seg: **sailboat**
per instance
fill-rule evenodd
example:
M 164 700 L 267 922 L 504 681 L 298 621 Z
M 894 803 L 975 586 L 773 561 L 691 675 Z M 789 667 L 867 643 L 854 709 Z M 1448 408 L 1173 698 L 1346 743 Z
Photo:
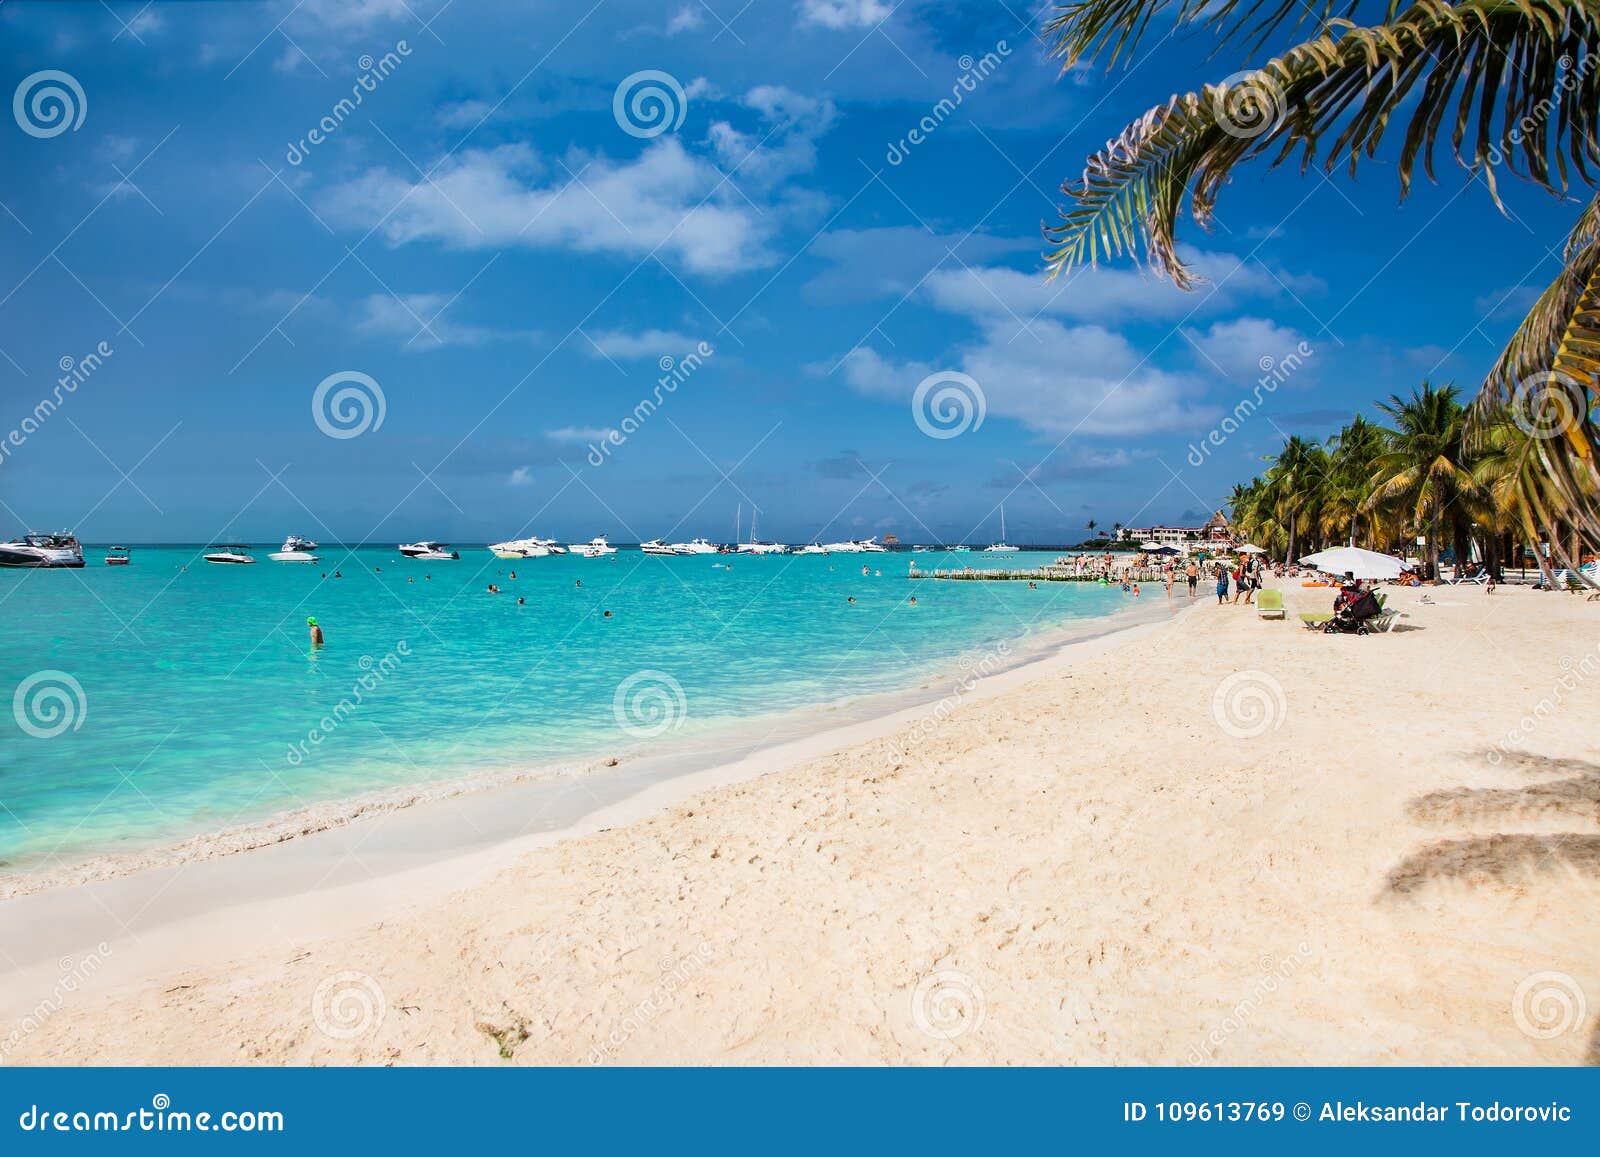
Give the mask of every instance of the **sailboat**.
M 784 554 L 788 549 L 786 545 L 760 541 L 757 536 L 756 529 L 758 510 L 753 507 L 751 525 L 751 541 L 744 543 L 738 543 L 737 527 L 738 517 L 736 513 L 736 549 L 738 553 L 753 554 Z
M 1017 553 L 1020 548 L 1006 543 L 1005 514 L 1003 503 L 1000 512 L 1001 533 L 999 541 L 985 548 L 983 553 Z

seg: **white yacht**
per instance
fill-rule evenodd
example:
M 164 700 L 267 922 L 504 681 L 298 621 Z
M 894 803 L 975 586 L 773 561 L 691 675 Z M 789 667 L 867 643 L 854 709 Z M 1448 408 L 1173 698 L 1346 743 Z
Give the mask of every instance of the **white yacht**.
M 702 537 L 693 539 L 688 542 L 671 544 L 671 548 L 675 553 L 687 555 L 714 554 L 718 553 L 718 547 Z
M 608 544 L 606 536 L 600 535 L 592 539 L 586 544 L 571 544 L 568 549 L 575 554 L 590 558 L 599 557 L 616 553 L 616 549 Z
M 488 547 L 500 559 L 516 559 L 545 557 L 553 553 L 546 541 L 533 538 L 526 538 L 493 544 Z
M 399 544 L 398 551 L 406 557 L 425 560 L 459 560 L 459 553 L 449 549 L 448 545 L 436 541 L 421 540 L 411 544 Z
M 859 552 L 880 553 L 887 552 L 889 548 L 877 542 L 875 537 L 862 540 L 856 540 L 854 545 Z
M 256 561 L 245 544 L 225 544 L 204 555 L 205 561 L 223 564 L 252 564 Z
M 1020 548 L 1006 543 L 1005 518 L 1004 506 L 1002 505 L 1000 513 L 1001 532 L 999 541 L 985 548 L 983 553 L 1017 553 Z
M 754 541 L 742 544 L 737 547 L 737 553 L 757 555 L 772 554 L 784 554 L 789 550 L 786 545 L 760 541 Z
M 825 555 L 829 553 L 829 547 L 818 543 L 810 543 L 802 546 L 796 549 L 795 553 L 802 555 Z
M 73 535 L 64 533 L 50 534 L 31 533 L 14 540 L 0 544 L 0 567 L 79 568 L 84 567 L 81 546 Z
M 653 539 L 640 544 L 641 553 L 660 556 L 675 556 L 685 553 L 674 546 L 665 543 L 658 539 Z
M 311 540 L 290 534 L 285 540 L 280 550 L 269 554 L 271 560 L 281 562 L 317 562 L 319 557 L 314 552 L 318 544 Z

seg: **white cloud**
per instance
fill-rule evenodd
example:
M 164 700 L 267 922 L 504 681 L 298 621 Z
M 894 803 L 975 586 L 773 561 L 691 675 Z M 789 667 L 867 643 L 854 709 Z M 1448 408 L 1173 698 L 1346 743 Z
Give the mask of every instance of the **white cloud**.
M 962 264 L 973 266 L 1009 253 L 1040 250 L 1039 239 L 1002 239 L 980 234 L 935 235 L 916 225 L 857 230 L 831 230 L 816 238 L 807 251 L 808 255 L 825 259 L 830 266 L 803 286 L 807 297 L 832 303 L 854 303 L 882 297 L 903 297 L 918 288 L 935 269 L 947 263 L 959 269 Z
M 802 24 L 817 24 L 831 29 L 872 28 L 888 18 L 894 7 L 879 0 L 801 0 L 799 10 Z
M 531 486 L 534 482 L 531 466 L 520 466 L 513 469 L 507 480 L 507 484 L 511 486 Z
M 564 427 L 545 431 L 545 437 L 555 441 L 588 444 L 603 441 L 615 431 L 609 427 Z
M 1206 367 L 1230 379 L 1239 378 L 1254 381 L 1292 354 L 1302 358 L 1299 347 L 1313 348 L 1303 334 L 1292 328 L 1260 317 L 1241 317 L 1232 320 L 1215 323 L 1207 331 L 1185 329 L 1184 335 L 1196 350 Z
M 695 348 L 699 340 L 678 332 L 652 329 L 638 332 L 622 331 L 601 331 L 586 335 L 589 339 L 587 347 L 592 356 L 619 359 L 658 358 L 664 355 L 676 357 L 687 351 Z
M 831 101 L 809 97 L 781 86 L 760 86 L 747 92 L 739 102 L 760 115 L 764 130 L 745 134 L 726 121 L 713 122 L 707 135 L 724 170 L 737 180 L 749 181 L 762 188 L 770 188 L 795 175 L 813 170 L 817 162 L 815 141 L 832 127 L 838 113 Z
M 842 367 L 847 383 L 859 392 L 904 402 L 909 408 L 916 385 L 935 369 L 956 368 L 973 377 L 984 392 L 989 417 L 1011 418 L 1046 436 L 1129 436 L 1205 427 L 1213 412 L 1193 401 L 1198 389 L 1192 380 L 1148 365 L 1128 339 L 1095 325 L 1067 326 L 1052 319 L 1040 319 L 1025 330 L 1008 321 L 988 321 L 978 344 L 958 351 L 954 366 L 911 363 L 895 366 L 867 347 L 859 347 L 845 357 Z
M 531 331 L 498 330 L 480 326 L 453 323 L 443 316 L 452 300 L 444 294 L 408 294 L 397 297 L 389 294 L 372 294 L 359 303 L 356 326 L 358 332 L 368 336 L 404 339 L 403 349 L 409 352 L 435 349 L 448 345 L 479 346 L 495 340 L 526 339 L 535 336 Z
M 415 9 L 408 7 L 408 0 L 305 0 L 298 8 L 331 28 L 340 29 L 363 29 L 385 21 L 408 19 Z
M 697 3 L 690 3 L 681 7 L 668 23 L 666 30 L 667 36 L 674 36 L 682 32 L 697 29 L 704 23 L 704 9 Z
M 1170 318 L 1214 311 L 1248 295 L 1275 295 L 1283 292 L 1282 286 L 1265 267 L 1225 253 L 1188 252 L 1184 255 L 1209 281 L 1190 293 L 1178 289 L 1166 280 L 1136 268 L 1103 266 L 1079 268 L 1068 277 L 1046 282 L 1043 270 L 1023 271 L 1001 267 L 968 268 L 946 265 L 929 275 L 926 287 L 929 298 L 937 308 L 977 318 L 1016 317 L 1025 321 L 1040 316 L 1102 321 L 1118 318 Z
M 526 245 L 642 258 L 656 251 L 696 273 L 722 275 L 767 265 L 775 259 L 768 246 L 776 221 L 743 201 L 711 163 L 690 154 L 674 136 L 653 142 L 633 161 L 572 157 L 555 172 L 523 144 L 463 151 L 445 163 L 429 181 L 414 181 L 385 169 L 373 169 L 324 196 L 323 211 L 337 222 L 363 229 L 379 227 L 393 245 L 429 240 L 466 248 Z
M 440 125 L 449 128 L 471 129 L 476 127 L 496 111 L 496 106 L 482 100 L 466 99 L 440 106 L 435 114 L 435 118 Z

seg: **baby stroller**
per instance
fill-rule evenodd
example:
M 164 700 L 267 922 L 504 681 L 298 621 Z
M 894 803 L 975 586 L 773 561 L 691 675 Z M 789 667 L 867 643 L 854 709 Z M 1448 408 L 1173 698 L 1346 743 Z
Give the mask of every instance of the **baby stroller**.
M 1382 612 L 1374 592 L 1363 590 L 1338 607 L 1333 618 L 1327 621 L 1323 628 L 1324 634 L 1349 633 L 1361 635 L 1371 634 L 1368 623 Z

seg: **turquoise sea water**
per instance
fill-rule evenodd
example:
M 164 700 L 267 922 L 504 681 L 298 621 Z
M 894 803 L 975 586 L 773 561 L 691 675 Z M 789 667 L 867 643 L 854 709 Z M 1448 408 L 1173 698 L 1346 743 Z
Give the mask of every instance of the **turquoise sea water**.
M 455 562 L 409 561 L 390 548 L 322 548 L 319 564 L 271 563 L 262 545 L 252 566 L 206 564 L 199 548 L 135 548 L 131 567 L 105 567 L 102 548 L 86 548 L 81 572 L 0 570 L 0 602 L 12 632 L 0 658 L 0 685 L 12 701 L 0 748 L 0 862 L 22 868 L 51 856 L 127 850 L 256 821 L 289 809 L 478 772 L 526 769 L 718 736 L 740 726 L 748 739 L 772 713 L 915 685 L 956 670 L 961 655 L 1127 608 L 1130 599 L 1115 589 L 1086 584 L 910 582 L 905 575 L 912 556 L 926 566 L 1036 567 L 1052 555 L 920 554 L 657 558 L 625 550 L 601 560 L 564 556 L 513 562 L 470 548 Z M 327 643 L 315 651 L 308 642 L 307 615 L 317 616 Z

